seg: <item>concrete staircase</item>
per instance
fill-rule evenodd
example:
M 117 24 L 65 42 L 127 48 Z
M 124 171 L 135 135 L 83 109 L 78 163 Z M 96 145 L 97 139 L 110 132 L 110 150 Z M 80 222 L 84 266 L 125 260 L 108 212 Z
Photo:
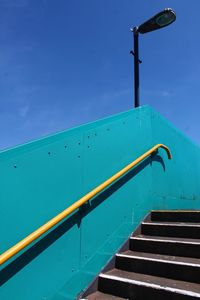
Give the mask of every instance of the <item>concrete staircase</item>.
M 86 299 L 90 300 L 99 299 L 111 299 L 158 300 L 171 300 L 200 299 L 200 211 L 152 211 L 144 220 L 117 254 L 113 258 L 79 299 Z

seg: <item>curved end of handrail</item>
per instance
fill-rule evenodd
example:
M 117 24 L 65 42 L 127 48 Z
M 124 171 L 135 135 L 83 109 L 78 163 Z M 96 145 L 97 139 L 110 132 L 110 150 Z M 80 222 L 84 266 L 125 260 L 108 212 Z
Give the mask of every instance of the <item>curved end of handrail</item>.
M 159 148 L 163 148 L 167 153 L 168 159 L 172 160 L 170 159 L 172 159 L 172 155 L 169 148 L 163 144 L 157 144 L 156 148 L 157 146 L 157 150 Z

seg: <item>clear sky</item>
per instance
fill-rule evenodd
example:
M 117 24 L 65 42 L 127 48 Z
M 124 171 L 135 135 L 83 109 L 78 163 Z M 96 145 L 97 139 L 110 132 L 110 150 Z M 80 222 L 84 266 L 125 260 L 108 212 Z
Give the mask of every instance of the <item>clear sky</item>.
M 104 0 L 0 0 L 0 149 L 12 146 L 81 124 L 120 112 L 128 110 L 133 107 L 132 85 L 133 79 L 133 58 L 129 53 L 132 47 L 132 35 L 129 28 L 139 24 L 166 7 L 172 7 L 177 12 L 177 21 L 170 26 L 163 29 L 140 36 L 140 57 L 144 63 L 140 66 L 141 94 L 141 105 L 148 104 L 158 111 L 199 144 L 200 144 L 200 39 L 200 0 Z

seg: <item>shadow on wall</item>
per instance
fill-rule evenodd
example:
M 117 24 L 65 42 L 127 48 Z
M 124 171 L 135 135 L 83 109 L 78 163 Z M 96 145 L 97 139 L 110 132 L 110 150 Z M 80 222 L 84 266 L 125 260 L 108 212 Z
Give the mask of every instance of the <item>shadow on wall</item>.
M 141 171 L 148 165 L 154 162 L 159 162 L 162 166 L 165 172 L 165 165 L 162 157 L 158 155 L 158 152 L 156 152 L 153 154 L 121 178 L 100 194 L 93 199 L 92 201 L 88 202 L 83 206 L 76 212 L 60 224 L 43 238 L 22 254 L 8 265 L 2 270 L 0 272 L 0 287 L 4 284 L 18 272 L 21 270 L 35 258 L 39 255 L 52 244 L 62 236 L 71 228 L 76 224 L 79 228 L 81 225 L 81 220 L 105 200 L 113 194 Z

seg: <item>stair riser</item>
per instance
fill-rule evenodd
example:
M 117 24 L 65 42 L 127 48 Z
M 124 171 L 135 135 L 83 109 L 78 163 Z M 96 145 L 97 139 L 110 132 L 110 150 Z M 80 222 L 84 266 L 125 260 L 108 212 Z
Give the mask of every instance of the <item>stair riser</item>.
M 176 226 L 168 225 L 170 226 L 164 225 L 154 225 L 142 224 L 142 234 L 146 235 L 157 236 L 174 237 L 187 238 L 196 239 L 200 239 L 200 227 L 190 226 Z
M 132 272 L 145 274 L 169 278 L 177 280 L 181 280 L 196 283 L 200 283 L 200 267 L 198 267 L 183 265 L 167 263 L 162 262 L 158 261 L 154 261 L 141 259 L 137 259 L 117 256 L 116 259 L 116 268 L 127 271 Z
M 126 282 L 118 281 L 100 277 L 99 280 L 99 291 L 110 294 L 127 299 L 141 300 L 148 299 L 161 300 L 159 299 L 166 300 L 188 300 L 199 299 L 199 298 L 191 296 L 178 294 L 170 291 L 155 289 L 134 284 Z
M 180 212 L 151 212 L 151 219 L 152 221 L 169 222 L 195 222 L 200 223 L 200 212 L 184 212 L 178 211 Z
M 191 257 L 196 258 L 200 258 L 200 245 L 190 244 L 176 243 L 164 242 L 140 240 L 136 240 L 130 239 L 130 250 L 134 251 L 143 252 L 147 252 L 157 254 L 163 254 L 175 256 Z

